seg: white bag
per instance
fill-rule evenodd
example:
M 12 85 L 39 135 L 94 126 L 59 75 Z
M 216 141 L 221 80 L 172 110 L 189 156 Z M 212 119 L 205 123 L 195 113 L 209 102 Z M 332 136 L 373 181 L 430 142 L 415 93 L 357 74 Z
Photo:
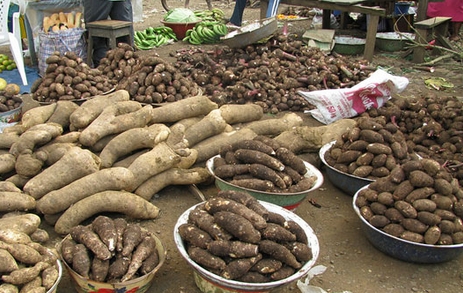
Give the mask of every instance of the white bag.
M 353 117 L 371 108 L 378 108 L 385 104 L 387 100 L 389 100 L 392 93 L 400 93 L 405 89 L 410 81 L 405 77 L 394 76 L 379 68 L 369 77 L 351 88 L 333 89 L 306 92 L 304 91 L 297 92 L 318 109 L 308 111 L 315 119 L 325 124 L 329 124 L 340 119 Z

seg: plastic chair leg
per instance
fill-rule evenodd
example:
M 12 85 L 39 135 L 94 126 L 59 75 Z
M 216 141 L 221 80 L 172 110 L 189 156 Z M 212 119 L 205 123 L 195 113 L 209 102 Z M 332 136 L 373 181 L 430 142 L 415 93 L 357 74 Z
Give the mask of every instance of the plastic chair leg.
M 10 49 L 12 53 L 13 57 L 22 80 L 23 85 L 28 85 L 25 69 L 24 61 L 21 48 L 20 47 L 18 41 L 12 33 L 9 33 Z

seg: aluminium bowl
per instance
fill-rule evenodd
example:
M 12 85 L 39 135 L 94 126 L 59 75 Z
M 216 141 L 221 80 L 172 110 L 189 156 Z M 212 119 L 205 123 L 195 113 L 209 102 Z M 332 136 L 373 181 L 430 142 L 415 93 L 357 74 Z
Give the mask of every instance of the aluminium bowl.
M 403 261 L 414 263 L 427 263 L 425 264 L 440 263 L 450 261 L 458 257 L 463 251 L 463 243 L 451 245 L 435 245 L 413 242 L 396 237 L 381 230 L 373 226 L 361 215 L 360 210 L 356 204 L 357 198 L 361 190 L 368 188 L 369 185 L 365 186 L 356 193 L 353 198 L 352 205 L 355 212 L 361 221 L 361 227 L 369 242 L 380 251 L 390 256 Z
M 333 50 L 337 53 L 345 55 L 356 55 L 361 54 L 364 52 L 366 41 L 366 39 L 363 39 L 350 36 L 335 36 L 335 46 L 334 44 Z
M 376 34 L 376 40 L 375 44 L 378 49 L 384 51 L 390 52 L 394 52 L 403 50 L 406 44 L 412 42 L 409 40 L 414 40 L 415 35 L 411 33 L 384 32 L 380 32 Z
M 316 180 L 313 186 L 308 190 L 295 193 L 275 193 L 255 190 L 235 185 L 215 175 L 214 170 L 214 158 L 221 156 L 217 155 L 208 160 L 206 163 L 206 167 L 210 173 L 215 179 L 215 185 L 220 190 L 232 190 L 245 191 L 257 199 L 275 204 L 284 207 L 289 210 L 295 210 L 307 196 L 311 192 L 318 189 L 323 183 L 323 175 L 317 168 L 308 162 L 304 162 L 307 168 L 307 172 L 304 176 L 308 177 L 311 176 L 315 176 Z
M 258 292 L 260 293 L 269 292 L 273 289 L 297 280 L 304 277 L 314 265 L 319 255 L 319 244 L 318 239 L 313 230 L 307 223 L 307 222 L 294 213 L 277 205 L 262 201 L 259 202 L 270 212 L 275 212 L 283 216 L 288 220 L 292 220 L 302 227 L 305 232 L 308 239 L 308 244 L 312 251 L 313 258 L 304 264 L 299 270 L 292 275 L 286 278 L 281 280 L 263 283 L 249 283 L 226 279 L 211 272 L 199 265 L 190 258 L 187 252 L 184 242 L 179 234 L 178 229 L 181 225 L 188 222 L 188 217 L 190 212 L 202 203 L 196 204 L 185 211 L 179 218 L 174 228 L 174 240 L 178 250 L 182 256 L 192 268 L 194 272 L 195 281 L 199 289 L 204 293 L 213 292 L 229 293 L 232 292 Z
M 319 156 L 324 165 L 326 166 L 325 170 L 328 178 L 332 184 L 347 194 L 352 196 L 361 188 L 369 184 L 375 180 L 372 179 L 359 177 L 341 171 L 328 164 L 325 158 L 326 153 L 328 152 L 330 148 L 334 145 L 336 141 L 333 141 L 328 143 L 321 147 L 319 152 Z
M 256 43 L 262 39 L 266 38 L 275 33 L 278 27 L 278 23 L 275 17 L 270 18 L 262 19 L 256 22 L 251 23 L 236 30 L 230 32 L 221 38 L 222 43 L 232 48 L 242 48 L 248 45 Z

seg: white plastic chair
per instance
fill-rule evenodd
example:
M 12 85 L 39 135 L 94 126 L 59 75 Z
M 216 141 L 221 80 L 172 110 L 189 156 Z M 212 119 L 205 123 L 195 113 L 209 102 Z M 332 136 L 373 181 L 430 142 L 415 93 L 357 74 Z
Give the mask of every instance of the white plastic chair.
M 19 27 L 19 14 L 13 16 L 13 22 L 17 22 L 13 26 L 18 32 L 13 31 L 11 34 L 8 30 L 8 12 L 10 4 L 10 0 L 0 0 L 0 46 L 6 45 L 10 45 L 10 50 L 12 54 L 18 70 L 20 74 L 22 81 L 23 85 L 28 85 L 27 80 L 25 69 L 24 60 L 21 43 L 20 44 L 21 39 L 16 37 L 15 34 L 20 36 Z

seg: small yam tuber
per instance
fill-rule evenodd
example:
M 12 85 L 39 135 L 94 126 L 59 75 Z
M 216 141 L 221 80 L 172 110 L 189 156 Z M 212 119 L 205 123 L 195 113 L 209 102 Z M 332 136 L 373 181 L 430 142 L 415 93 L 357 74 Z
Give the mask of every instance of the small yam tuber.
M 0 285 L 0 292 L 3 293 L 18 293 L 19 291 L 17 286 L 12 284 L 7 283 L 3 283 L 1 284 Z
M 115 219 L 114 218 L 114 223 L 116 231 L 116 240 L 117 238 L 116 245 L 116 250 L 117 252 L 121 252 L 123 248 L 123 235 L 125 230 L 127 226 L 127 221 L 123 218 L 119 217 Z
M 278 243 L 271 240 L 262 240 L 259 244 L 259 251 L 269 255 L 275 259 L 281 261 L 295 269 L 298 269 L 302 267 L 301 263 L 297 261 L 296 257 L 291 253 L 291 251 L 281 244 Z
M 196 226 L 192 224 L 186 223 L 184 224 L 183 224 L 178 227 L 178 231 L 181 237 L 187 242 L 191 245 L 197 247 L 204 249 L 207 249 L 209 243 L 213 241 L 213 240 L 209 234 Z
M 41 277 L 42 279 L 42 285 L 48 290 L 53 286 L 58 279 L 59 275 L 58 269 L 54 266 L 50 266 L 42 271 Z
M 226 262 L 221 258 L 213 255 L 206 250 L 198 247 L 193 246 L 188 248 L 188 254 L 192 260 L 201 265 L 207 268 L 215 270 L 221 270 L 226 267 Z
M 261 254 L 257 255 L 258 256 L 247 258 L 242 258 L 230 261 L 227 265 L 223 270 L 221 274 L 221 276 L 227 279 L 236 279 L 241 277 L 245 275 L 258 261 L 262 259 L 262 255 Z
M 21 211 L 25 211 L 34 210 L 36 206 L 36 200 L 31 196 L 22 192 L 14 192 L 0 191 L 0 211 L 2 212 Z
M 125 257 L 119 254 L 117 254 L 115 260 L 111 263 L 109 267 L 108 272 L 107 280 L 112 282 L 114 281 L 118 281 L 121 277 L 125 275 L 127 271 L 131 261 L 131 257 Z
M 78 244 L 72 239 L 73 238 L 67 237 L 61 242 L 61 248 L 60 246 L 61 251 L 61 255 L 65 261 L 69 264 L 73 264 L 72 263 L 74 252 L 76 248 L 74 247 Z
M 211 111 L 218 108 L 218 105 L 210 100 L 210 98 L 206 96 L 195 96 L 187 99 L 183 99 L 167 105 L 153 109 L 152 114 L 152 118 L 150 123 L 169 123 L 180 121 L 180 120 L 192 117 L 197 117 L 203 115 L 207 115 Z
M 126 273 L 121 279 L 122 282 L 132 279 L 136 274 L 139 269 L 142 265 L 145 260 L 156 250 L 156 242 L 154 238 L 149 234 L 147 234 L 133 252 L 130 264 Z
M 243 217 L 237 214 L 230 212 L 225 211 L 221 211 L 214 214 L 214 218 L 217 224 L 226 230 L 240 240 L 246 242 L 257 244 L 261 239 L 261 235 L 259 231 L 255 229 L 253 225 L 250 221 Z
M 21 120 L 21 123 L 25 129 L 28 129 L 35 125 L 42 124 L 46 122 L 52 115 L 56 109 L 57 105 L 56 103 L 51 103 L 51 104 L 38 107 L 32 108 L 23 113 Z
M 14 243 L 12 244 L 6 244 L 4 245 L 7 251 L 18 261 L 25 264 L 29 265 L 33 265 L 41 261 L 42 259 L 42 255 L 36 250 L 30 246 L 26 244 L 18 243 Z
M 160 257 L 157 249 L 154 249 L 154 250 L 143 262 L 139 270 L 142 275 L 145 275 L 151 272 L 152 271 L 159 265 L 160 261 Z
M 123 244 L 121 253 L 123 257 L 124 256 L 127 257 L 131 255 L 136 246 L 138 246 L 143 239 L 144 236 L 142 232 L 141 227 L 137 224 L 132 224 L 132 223 L 127 225 L 122 236 L 123 238 L 122 242 Z
M 1 154 L 0 157 L 0 174 L 6 174 L 11 172 L 15 170 L 15 166 L 16 160 L 15 155 L 7 153 L 9 154 Z
M 193 224 L 200 228 L 202 230 L 206 231 L 213 239 L 218 240 L 230 240 L 232 237 L 232 235 L 219 226 L 214 222 L 214 217 L 206 211 L 200 208 L 195 208 L 189 213 L 188 220 Z
M 247 149 L 240 149 L 235 151 L 235 157 L 240 161 L 246 163 L 255 163 L 262 164 L 271 168 L 277 171 L 283 171 L 285 167 L 283 163 L 274 157 L 271 156 L 260 151 L 253 150 Z
M 94 280 L 98 282 L 103 282 L 105 281 L 109 271 L 110 262 L 109 258 L 108 260 L 102 260 L 98 258 L 94 257 L 92 261 L 91 268 L 91 276 L 92 280 Z
M 19 268 L 17 263 L 14 257 L 4 248 L 1 247 L 4 246 L 0 244 L 0 260 L 1 258 L 0 267 L 0 274 L 9 273 Z
M 115 251 L 117 239 L 117 234 L 115 225 L 113 220 L 109 217 L 100 215 L 94 219 L 91 225 L 93 230 L 99 237 L 102 241 L 108 248 L 111 252 Z
M 299 174 L 304 175 L 307 171 L 307 169 L 303 160 L 296 155 L 290 150 L 284 147 L 281 147 L 276 150 L 276 157 L 284 164 L 292 168 L 298 172 Z
M 262 235 L 263 238 L 277 242 L 281 243 L 284 242 L 291 242 L 296 240 L 296 235 L 295 235 L 288 230 L 284 228 L 284 227 L 274 223 L 267 223 L 267 227 L 261 231 Z
M 234 258 L 246 258 L 256 256 L 258 255 L 258 246 L 255 244 L 247 243 L 239 241 L 216 240 L 209 243 L 207 247 L 207 250 L 214 255 L 222 257 L 228 256 Z
M 84 244 L 77 244 L 75 247 L 74 254 L 72 260 L 72 266 L 71 266 L 74 271 L 80 275 L 85 278 L 89 278 L 89 275 L 91 267 L 91 260 L 90 258 L 88 249 L 86 248 Z
M 42 261 L 37 263 L 34 266 L 22 268 L 12 271 L 10 274 L 2 276 L 2 280 L 5 282 L 16 285 L 19 285 L 27 283 L 31 281 L 38 276 L 42 271 L 50 266 L 50 264 Z
M 73 240 L 74 240 L 78 243 L 84 244 L 85 246 L 95 254 L 95 256 L 103 260 L 110 259 L 112 255 L 108 248 L 102 241 L 99 237 L 89 226 L 77 225 L 71 229 L 70 234 Z

